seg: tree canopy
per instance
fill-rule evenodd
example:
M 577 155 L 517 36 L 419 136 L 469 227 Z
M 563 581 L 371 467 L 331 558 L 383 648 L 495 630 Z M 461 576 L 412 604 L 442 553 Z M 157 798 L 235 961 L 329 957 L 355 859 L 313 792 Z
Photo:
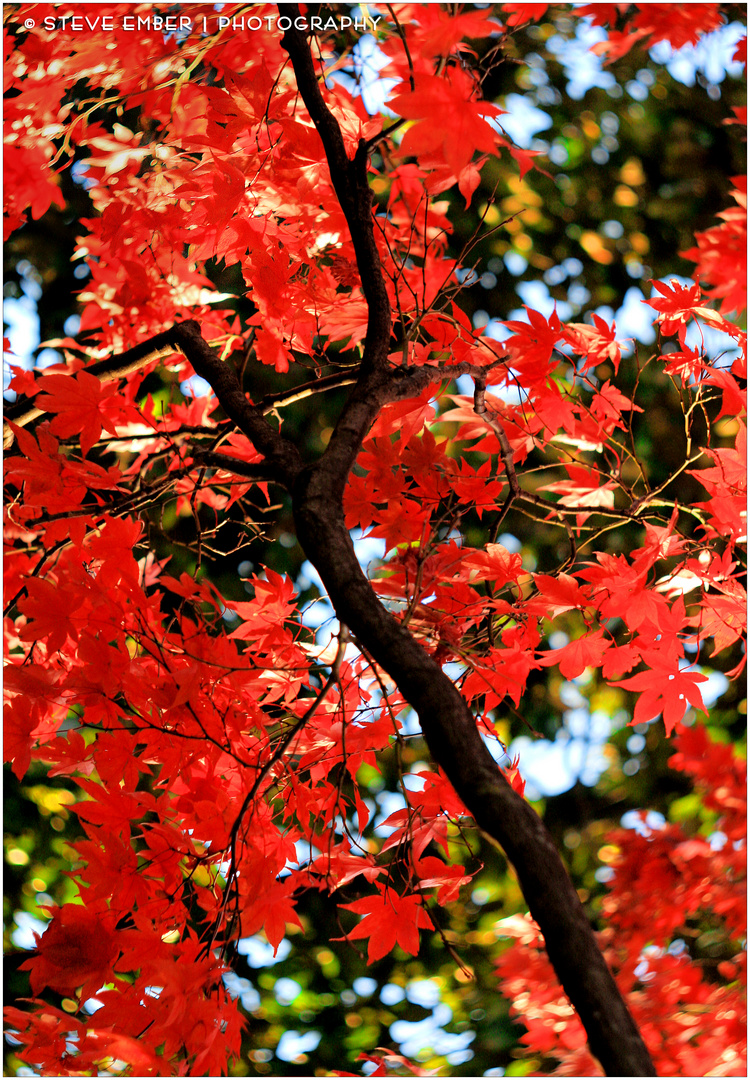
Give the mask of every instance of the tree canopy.
M 6 444 L 5 569 L 6 951 L 10 951 L 7 1072 L 13 1075 L 563 1075 L 744 1075 L 745 868 L 744 663 L 746 184 L 744 175 L 744 5 L 725 4 L 172 5 L 7 4 L 5 34 Z M 23 341 L 23 306 L 39 319 L 38 345 Z

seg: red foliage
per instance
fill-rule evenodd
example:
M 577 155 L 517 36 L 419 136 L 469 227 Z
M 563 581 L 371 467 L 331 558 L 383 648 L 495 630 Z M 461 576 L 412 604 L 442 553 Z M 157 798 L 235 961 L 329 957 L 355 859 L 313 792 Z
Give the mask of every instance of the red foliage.
M 581 17 L 591 16 L 595 25 L 609 27 L 607 40 L 595 46 L 593 51 L 604 55 L 610 63 L 628 52 L 637 44 L 648 49 L 663 41 L 668 42 L 673 49 L 677 50 L 688 44 L 696 44 L 702 36 L 718 28 L 722 22 L 721 5 L 716 3 L 694 3 L 678 6 L 668 3 L 639 3 L 631 4 L 583 4 L 575 13 Z M 620 15 L 625 12 L 629 13 L 634 8 L 636 13 L 626 20 L 624 29 L 614 29 Z
M 325 348 L 333 350 L 344 387 L 369 333 L 370 293 L 318 131 L 305 110 L 278 31 L 259 32 L 250 51 L 240 34 L 201 32 L 201 20 L 219 18 L 212 5 L 193 5 L 187 35 L 125 31 L 124 19 L 153 13 L 153 4 L 111 4 L 114 32 L 47 27 L 68 5 L 26 5 L 36 25 L 23 30 L 14 11 L 6 38 L 6 227 L 9 234 L 64 202 L 55 172 L 77 161 L 95 209 L 82 223 L 77 252 L 90 271 L 79 300 L 87 346 L 61 342 L 65 363 L 36 379 L 17 372 L 13 383 L 41 413 L 8 426 L 16 447 L 7 459 L 5 757 L 21 780 L 34 760 L 78 788 L 77 902 L 56 910 L 27 963 L 34 1000 L 7 1014 L 23 1060 L 47 1074 L 80 1075 L 122 1059 L 134 1075 L 219 1075 L 240 1049 L 241 1015 L 223 988 L 224 954 L 236 936 L 262 932 L 276 948 L 289 925 L 300 926 L 299 893 L 354 884 L 359 899 L 341 905 L 346 939 L 368 941 L 368 963 L 398 947 L 412 955 L 475 870 L 449 863 L 448 838 L 467 811 L 440 771 L 424 771 L 378 843 L 362 837 L 370 817 L 363 771 L 404 737 L 407 703 L 362 650 L 319 650 L 302 621 L 293 581 L 267 568 L 247 579 L 248 600 L 226 598 L 199 570 L 170 576 L 148 545 L 153 504 L 199 523 L 268 490 L 264 456 L 217 413 L 214 390 L 189 403 L 147 395 L 143 382 L 162 365 L 177 382 L 195 374 L 184 354 L 163 345 L 107 380 L 80 368 L 148 341 L 188 317 L 225 363 L 242 369 L 249 354 L 282 374 L 294 366 L 315 371 L 313 385 L 260 404 L 268 415 L 315 386 Z M 735 645 L 743 630 L 743 590 L 735 551 L 745 533 L 743 427 L 734 446 L 708 445 L 694 473 L 709 494 L 707 502 L 673 508 L 654 489 L 625 482 L 623 433 L 642 406 L 616 386 L 623 348 L 604 319 L 569 325 L 528 308 L 503 345 L 476 332 L 455 301 L 457 263 L 445 254 L 451 223 L 437 194 L 455 185 L 469 203 L 488 158 L 507 153 L 525 172 L 532 155 L 511 145 L 494 122 L 501 110 L 483 99 L 470 41 L 498 45 L 502 27 L 489 13 L 404 4 L 380 15 L 396 125 L 367 114 L 361 99 L 320 79 L 321 96 L 342 137 L 347 170 L 368 139 L 381 148 L 371 232 L 404 346 L 387 361 L 413 379 L 414 394 L 386 403 L 363 444 L 344 493 L 347 524 L 384 540 L 389 559 L 372 577 L 374 590 L 440 665 L 461 664 L 460 689 L 482 732 L 494 734 L 495 709 L 508 699 L 519 707 L 530 673 L 548 665 L 570 679 L 591 668 L 633 697 L 633 723 L 662 718 L 678 749 L 674 765 L 690 776 L 727 839 L 723 847 L 678 825 L 612 834 L 616 874 L 603 908 L 610 922 L 602 941 L 662 1072 L 733 1075 L 740 1059 L 741 790 L 738 759 L 683 723 L 688 708 L 705 714 L 695 650 L 711 639 L 715 655 Z M 745 216 L 736 208 L 696 238 L 694 285 L 654 283 L 657 328 L 681 349 L 653 358 L 696 407 L 721 391 L 723 416 L 744 409 L 741 365 L 718 371 L 686 343 L 687 326 L 718 328 L 744 348 L 744 335 L 726 316 L 743 306 Z M 592 1071 L 581 1028 L 558 987 L 530 924 L 517 917 L 507 927 L 523 940 L 499 964 L 504 988 L 527 1025 L 529 1048 L 557 1058 L 561 1074 Z M 601 50 L 611 61 L 636 44 L 693 42 L 720 23 L 720 5 L 614 4 L 574 9 L 613 29 Z M 533 574 L 495 538 L 477 548 L 450 535 L 466 515 L 484 521 L 519 497 L 540 523 L 558 522 L 574 553 L 558 573 Z M 673 946 L 694 913 L 710 909 L 737 950 L 710 973 Z M 606 549 L 578 558 L 574 540 L 595 513 L 637 535 L 627 554 Z M 436 405 L 437 384 L 457 371 L 472 373 L 478 393 Z M 210 261 L 244 284 L 237 306 L 226 306 L 205 272 Z M 541 646 L 562 613 L 578 626 L 577 637 L 557 650 Z M 505 4 L 508 27 L 544 16 L 546 4 Z M 322 34 L 313 53 L 316 73 L 340 62 L 333 39 Z M 546 455 L 528 491 L 520 491 L 518 471 L 536 449 Z M 90 1017 L 58 1010 L 54 995 L 102 1004 Z M 106 126 L 74 96 L 82 86 L 108 113 Z M 408 853 L 400 884 L 386 873 L 395 847 Z M 525 788 L 515 759 L 505 771 L 516 792 Z M 297 843 L 322 853 L 300 868 Z M 367 1056 L 384 1076 L 388 1056 Z
M 27 960 L 23 966 L 31 970 L 31 989 L 36 995 L 47 986 L 65 995 L 74 993 L 79 985 L 87 996 L 92 996 L 105 980 L 119 952 L 117 937 L 105 912 L 104 919 L 86 907 L 68 904 L 55 913 L 42 938 L 37 937 L 38 953 L 33 959 Z
M 705 808 L 711 811 L 711 835 L 674 824 L 650 827 L 646 814 L 636 828 L 614 830 L 605 836 L 599 857 L 615 871 L 601 906 L 608 926 L 599 938 L 651 1053 L 659 1076 L 746 1076 L 746 964 L 741 945 L 746 923 L 746 875 L 744 843 L 746 812 L 746 763 L 727 746 L 713 743 L 699 724 L 676 735 L 670 766 L 691 776 Z M 534 921 L 516 916 L 499 923 L 499 935 L 517 939 L 502 955 L 496 969 L 504 992 L 513 1002 L 512 1010 L 528 1030 L 522 1039 L 532 1052 L 557 1061 L 551 1075 L 602 1075 L 586 1047 L 583 1027 L 566 1000 L 541 945 Z M 730 959 L 713 961 L 700 957 L 700 933 L 692 928 L 695 915 L 714 913 L 713 941 L 721 940 Z
M 747 177 L 736 177 L 731 195 L 738 205 L 721 212 L 722 224 L 696 234 L 697 246 L 683 252 L 683 256 L 698 263 L 696 277 L 707 286 L 706 294 L 721 300 L 720 312 L 724 313 L 744 311 L 747 307 Z

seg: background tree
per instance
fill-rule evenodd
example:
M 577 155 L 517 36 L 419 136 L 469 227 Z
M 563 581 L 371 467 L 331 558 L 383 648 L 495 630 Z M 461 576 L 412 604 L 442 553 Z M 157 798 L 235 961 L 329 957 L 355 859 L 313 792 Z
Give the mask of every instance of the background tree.
M 573 1072 L 596 1069 L 549 973 L 534 958 L 535 928 L 506 919 L 524 903 L 502 856 L 471 830 L 466 808 L 511 857 L 564 984 L 609 1072 L 648 1072 L 639 1047 L 597 1021 L 597 994 L 617 1008 L 612 985 L 588 986 L 599 953 L 550 841 L 482 748 L 475 720 L 498 758 L 519 732 L 571 735 L 570 707 L 623 724 L 634 705 L 642 749 L 616 730 L 608 768 L 594 788 L 581 781 L 545 815 L 593 917 L 605 912 L 618 936 L 603 943 L 661 1072 L 740 1071 L 739 981 L 738 764 L 699 740 L 680 742 L 682 776 L 697 775 L 697 794 L 673 771 L 653 718 L 662 713 L 668 730 L 694 720 L 707 671 L 738 672 L 742 607 L 737 571 L 741 362 L 722 363 L 710 332 L 741 336 L 726 316 L 740 309 L 742 219 L 726 208 L 727 176 L 739 172 L 727 101 L 692 97 L 633 46 L 693 41 L 735 15 L 732 6 L 700 5 L 678 20 L 671 4 L 593 10 L 614 63 L 614 87 L 645 86 L 621 100 L 595 90 L 585 111 L 565 100 L 554 35 L 572 37 L 588 10 L 534 4 L 458 10 L 406 5 L 370 9 L 395 88 L 388 105 L 406 124 L 368 115 L 355 91 L 367 55 L 347 7 L 319 13 L 312 54 L 303 33 L 261 21 L 276 12 L 260 6 L 191 9 L 114 6 L 114 29 L 60 22 L 80 9 L 23 5 L 7 16 L 10 286 L 47 285 L 39 310 L 64 359 L 63 375 L 17 373 L 8 512 L 8 754 L 19 781 L 19 825 L 7 853 L 20 874 L 8 906 L 39 916 L 38 894 L 61 904 L 30 965 L 35 1011 L 10 1015 L 22 1058 L 56 1074 L 124 1061 L 133 1072 L 219 1072 L 243 1045 L 235 994 L 248 1014 L 240 1072 L 327 1071 L 392 1039 L 408 1051 L 408 1024 L 422 1020 L 423 1056 L 475 1074 L 507 1061 L 515 1039 L 501 998 L 487 993 L 498 927 L 522 942 L 501 961 L 501 978 L 529 1030 L 525 1043 Z M 571 316 L 618 302 L 633 282 L 690 271 L 676 251 L 693 245 L 706 289 L 657 288 L 658 348 L 623 357 L 609 321 L 564 326 L 550 313 L 514 311 L 538 276 Z M 602 844 L 623 810 L 649 806 L 673 818 L 652 866 L 677 866 L 683 899 L 647 940 L 622 921 L 647 839 L 632 831 Z M 553 134 L 542 170 L 502 132 L 492 101 L 519 90 L 549 108 Z M 389 619 L 359 572 L 338 505 L 354 455 L 344 523 L 382 541 L 386 558 L 369 569 Z M 343 625 L 327 650 L 313 640 L 316 589 L 306 556 L 319 571 Z M 67 262 L 73 242 L 82 278 L 78 340 L 61 325 L 73 309 Z M 711 716 L 712 735 L 739 736 L 735 693 Z M 416 708 L 432 751 L 464 801 L 428 763 L 409 704 Z M 23 800 L 38 805 L 49 830 L 22 828 Z M 252 981 L 244 963 L 263 964 L 262 933 L 279 961 Z M 623 860 L 608 897 L 598 861 Z M 661 1026 L 651 1021 L 656 989 L 668 1005 Z M 537 975 L 520 996 L 514 963 Z M 704 758 L 727 780 L 714 796 Z

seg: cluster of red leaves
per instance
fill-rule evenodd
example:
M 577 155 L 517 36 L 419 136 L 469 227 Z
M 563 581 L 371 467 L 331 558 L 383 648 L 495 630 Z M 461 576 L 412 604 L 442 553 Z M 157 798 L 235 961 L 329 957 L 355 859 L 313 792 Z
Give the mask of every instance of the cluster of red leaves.
M 574 9 L 573 14 L 580 18 L 591 18 L 592 25 L 607 28 L 607 39 L 592 50 L 604 56 L 611 62 L 629 52 L 637 45 L 648 49 L 663 41 L 668 42 L 673 49 L 678 50 L 688 44 L 696 44 L 702 36 L 718 28 L 722 23 L 721 5 L 717 3 L 694 3 L 678 7 L 667 3 L 596 3 L 582 4 Z M 508 16 L 507 25 L 513 27 L 542 19 L 552 5 L 545 3 L 504 3 L 501 10 Z
M 710 493 L 710 501 L 699 504 L 705 515 L 704 536 L 729 542 L 721 553 L 687 541 L 676 530 L 676 510 L 668 526 L 645 525 L 645 542 L 628 555 L 597 554 L 594 560 L 565 575 L 524 574 L 520 559 L 494 544 L 480 560 L 472 549 L 430 539 L 436 508 L 447 501 L 471 506 L 479 514 L 497 504 L 502 476 L 492 475 L 489 458 L 476 467 L 444 455 L 444 442 L 426 432 L 417 437 L 430 403 L 425 399 L 385 409 L 358 459 L 361 472 L 350 479 L 346 502 L 349 526 L 369 527 L 371 536 L 383 537 L 387 550 L 400 549 L 376 587 L 382 596 L 402 602 L 406 620 L 445 658 L 461 659 L 471 668 L 462 688 L 470 699 L 483 699 L 487 715 L 508 695 L 518 704 L 531 669 L 557 663 L 566 679 L 580 675 L 586 667 L 600 667 L 606 679 L 617 679 L 642 664 L 644 669 L 614 685 L 639 692 L 633 723 L 647 721 L 662 713 L 668 734 L 681 721 L 688 704 L 705 713 L 699 685 L 707 677 L 695 670 L 685 651 L 714 636 L 714 654 L 737 640 L 744 625 L 745 590 L 730 549 L 746 534 L 745 428 L 741 422 L 734 447 L 707 451 L 716 466 L 692 471 Z M 583 394 L 580 386 L 565 389 L 548 377 L 553 347 L 571 337 L 553 315 L 549 320 L 532 311 L 529 324 L 513 323 L 516 338 L 524 334 L 526 360 L 536 366 L 534 412 L 487 395 L 487 403 L 504 425 L 515 460 L 521 461 L 541 438 L 548 450 L 558 436 L 606 447 L 610 464 L 619 449 L 609 438 L 616 428 L 624 429 L 623 411 L 638 408 L 606 382 Z M 705 303 L 699 288 L 655 283 L 656 298 L 649 301 L 664 334 L 675 334 L 682 348 L 691 321 L 725 331 L 744 348 L 744 334 Z M 611 465 L 585 466 L 561 459 L 569 479 L 538 486 L 559 496 L 558 506 L 576 508 L 579 527 L 597 507 L 613 508 L 617 487 Z M 499 454 L 498 436 L 475 411 L 470 398 L 456 398 L 457 408 L 441 413 L 441 419 L 458 422 L 457 438 L 471 441 L 473 450 Z M 683 374 L 695 393 L 718 383 L 744 413 L 745 396 L 736 379 L 745 371 L 744 351 L 729 374 L 696 357 Z M 574 611 L 580 613 L 582 635 L 559 650 L 539 652 L 544 618 Z M 513 623 L 481 657 L 469 655 L 462 645 L 489 615 L 510 616 Z M 686 594 L 700 588 L 698 605 L 686 606 Z M 674 372 L 676 352 L 660 357 Z M 624 624 L 617 635 L 610 629 L 613 617 Z M 512 381 L 506 368 L 494 378 Z M 401 429 L 395 435 L 391 416 L 397 417 Z
M 15 1029 L 15 1038 L 31 1049 L 18 1055 L 39 1065 L 46 1075 L 79 1075 L 96 1071 L 114 1059 L 126 1061 L 135 1075 L 163 1075 L 170 1072 L 169 1063 L 187 1055 L 191 1063 L 191 1075 L 221 1075 L 226 1069 L 227 1055 L 239 1053 L 242 1020 L 220 981 L 222 967 L 190 931 L 177 943 L 168 944 L 168 933 L 116 927 L 112 908 L 103 900 L 98 903 L 68 904 L 57 910 L 44 934 L 38 940 L 37 954 L 23 965 L 31 970 L 31 990 L 36 996 L 46 988 L 88 1002 L 93 1016 L 86 1020 L 47 1005 L 33 1014 L 10 1007 L 5 1018 Z M 158 1035 L 144 1037 L 155 1027 Z
M 675 51 L 689 44 L 696 44 L 702 36 L 718 28 L 722 22 L 721 5 L 716 3 L 695 3 L 678 8 L 673 5 L 657 3 L 596 3 L 579 5 L 572 13 L 580 18 L 590 18 L 593 25 L 607 28 L 607 40 L 595 46 L 592 51 L 604 55 L 610 63 L 639 45 L 647 49 L 663 41 L 668 42 Z M 507 26 L 514 27 L 542 19 L 552 5 L 545 3 L 504 3 L 501 10 L 508 15 Z
M 710 812 L 710 825 L 698 831 L 676 823 L 650 828 L 645 817 L 638 829 L 620 829 L 607 834 L 601 853 L 615 872 L 601 907 L 608 926 L 599 939 L 653 1058 L 659 1076 L 737 1076 L 746 1075 L 746 956 L 741 946 L 746 924 L 745 828 L 746 824 L 746 764 L 729 747 L 712 741 L 698 723 L 675 736 L 671 767 L 691 776 L 706 811 Z M 517 939 L 503 954 L 496 968 L 502 988 L 527 1031 L 522 1040 L 532 1053 L 557 1060 L 553 1075 L 601 1075 L 586 1047 L 585 1032 L 561 990 L 532 919 L 515 916 L 500 923 L 499 935 Z M 728 957 L 712 964 L 694 955 L 697 920 L 710 917 L 713 941 L 722 940 Z
M 648 49 L 661 42 L 667 42 L 673 49 L 678 50 L 687 44 L 696 44 L 702 36 L 718 28 L 722 23 L 721 5 L 717 3 L 698 3 L 680 7 L 667 4 L 638 3 L 634 5 L 614 4 L 585 4 L 577 11 L 580 17 L 591 17 L 594 25 L 607 27 L 607 41 L 594 47 L 594 51 L 604 56 L 611 62 L 630 51 L 637 44 Z M 636 13 L 626 20 L 623 29 L 615 29 L 621 15 L 630 12 L 633 7 Z
M 295 900 L 302 889 L 358 889 L 348 938 L 367 940 L 370 962 L 397 946 L 412 954 L 442 905 L 453 902 L 472 871 L 447 861 L 452 826 L 466 811 L 440 773 L 426 773 L 387 822 L 388 840 L 365 838 L 371 814 L 357 776 L 400 736 L 407 705 L 358 655 L 342 661 L 325 697 L 317 700 L 327 667 L 302 628 L 292 582 L 268 570 L 248 581 L 249 600 L 232 603 L 206 582 L 168 576 L 147 552 L 139 498 L 175 498 L 178 514 L 206 505 L 218 513 L 251 490 L 195 464 L 185 432 L 216 429 L 213 396 L 157 408 L 140 394 L 146 368 L 114 390 L 80 368 L 79 347 L 65 341 L 65 365 L 38 378 L 17 371 L 14 386 L 48 414 L 32 433 L 15 426 L 17 451 L 7 462 L 6 544 L 6 684 L 5 753 L 19 779 L 36 759 L 81 791 L 74 808 L 86 838 L 75 844 L 79 902 L 57 909 L 30 962 L 33 1007 L 9 1012 L 21 1059 L 54 1075 L 94 1071 L 115 1058 L 141 1074 L 219 1074 L 240 1045 L 240 1014 L 224 992 L 219 948 L 233 935 L 263 933 L 275 948 L 298 917 Z M 586 376 L 604 362 L 617 374 L 621 348 L 604 320 L 566 326 L 530 310 L 503 347 L 477 333 L 449 296 L 457 266 L 445 257 L 446 207 L 432 197 L 455 183 L 470 200 L 486 155 L 509 151 L 524 172 L 531 158 L 505 139 L 468 63 L 471 38 L 499 36 L 502 27 L 484 11 L 447 12 L 435 5 L 402 5 L 383 47 L 389 62 L 382 75 L 399 80 L 391 106 L 411 126 L 388 146 L 395 167 L 384 172 L 374 231 L 394 311 L 420 331 L 395 363 L 486 366 L 491 385 L 520 386 L 529 394 L 521 407 L 489 394 L 484 417 L 460 396 L 432 434 L 432 392 L 382 410 L 347 489 L 347 516 L 395 553 L 375 585 L 438 660 L 463 664 L 462 689 L 484 731 L 506 697 L 518 705 L 532 669 L 556 664 L 567 679 L 590 667 L 637 695 L 635 721 L 663 714 L 668 730 L 680 724 L 688 704 L 702 711 L 701 674 L 687 664 L 686 648 L 712 638 L 715 654 L 735 644 L 743 624 L 743 596 L 733 552 L 743 532 L 741 447 L 711 449 L 712 466 L 695 472 L 708 491 L 701 542 L 684 540 L 674 525 L 645 525 L 642 546 L 627 556 L 601 555 L 558 576 L 524 573 L 520 558 L 494 542 L 476 550 L 442 538 L 438 509 L 481 515 L 502 505 L 509 461 L 497 435 L 500 423 L 519 466 L 535 446 L 559 451 L 543 515 L 574 511 L 576 528 L 628 493 L 619 479 L 620 443 L 636 405 L 612 385 Z M 102 37 L 44 28 L 44 18 L 75 13 L 72 5 L 24 7 L 36 30 L 6 34 L 8 230 L 63 201 L 53 173 L 76 157 L 96 209 L 78 243 L 90 275 L 80 296 L 83 326 L 106 352 L 133 345 L 189 315 L 224 355 L 245 347 L 252 330 L 256 358 L 282 372 L 301 357 L 313 366 L 326 344 L 356 360 L 368 320 L 353 247 L 315 128 L 305 112 L 277 33 L 258 34 L 251 55 L 241 35 L 219 31 L 209 39 L 122 31 Z M 685 347 L 690 322 L 742 336 L 700 291 L 658 284 L 654 301 L 663 336 L 675 335 L 680 350 L 658 358 L 689 395 L 721 390 L 723 413 L 740 413 L 742 362 L 722 372 Z M 340 85 L 323 89 L 349 154 L 383 127 Z M 117 121 L 106 128 L 69 101 L 72 86 L 114 96 L 125 112 L 138 108 L 147 121 L 137 132 Z M 255 313 L 244 325 L 202 272 L 209 258 L 238 269 Z M 715 251 L 737 243 L 734 216 L 723 233 L 705 233 L 698 273 L 729 311 L 737 287 L 723 291 Z M 659 13 L 638 4 L 628 41 L 673 39 Z M 541 648 L 552 617 L 575 614 L 582 633 L 562 649 Z M 448 454 L 446 427 L 482 459 L 475 465 Z M 244 437 L 233 434 L 224 445 L 250 465 L 260 458 Z M 710 29 L 716 5 L 695 5 L 690 34 Z M 490 647 L 471 649 L 472 636 L 489 618 L 494 630 Z M 548 5 L 506 5 L 512 26 Z M 152 5 L 112 4 L 112 19 L 152 12 Z M 105 468 L 95 459 L 103 431 L 118 462 Z M 410 858 L 397 886 L 389 873 L 390 860 L 404 850 Z M 76 999 L 76 1016 L 55 1008 L 42 994 Z M 195 5 L 192 24 L 216 15 L 213 5 Z M 310 845 L 311 861 L 298 865 L 297 844 Z M 506 773 L 518 791 L 524 789 L 514 761 Z M 337 58 L 322 40 L 323 64 Z M 598 456 L 580 461 L 570 446 Z M 169 364 L 190 375 L 183 358 Z
M 705 284 L 707 295 L 721 301 L 720 311 L 724 313 L 744 311 L 747 307 L 747 177 L 734 177 L 731 194 L 737 205 L 730 207 L 719 215 L 722 220 L 721 224 L 696 234 L 697 246 L 681 253 L 698 264 L 696 273 L 697 279 Z

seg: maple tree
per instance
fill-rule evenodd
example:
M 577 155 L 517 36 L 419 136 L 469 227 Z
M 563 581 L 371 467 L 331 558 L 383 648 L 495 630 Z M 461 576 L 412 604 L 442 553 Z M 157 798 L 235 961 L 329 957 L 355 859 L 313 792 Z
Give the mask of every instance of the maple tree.
M 677 48 L 719 28 L 724 5 L 368 5 L 368 16 L 294 6 L 113 4 L 106 9 L 28 4 L 6 10 L 6 238 L 67 207 L 71 171 L 90 204 L 76 221 L 76 262 L 84 268 L 78 333 L 53 340 L 61 363 L 31 372 L 10 360 L 17 402 L 6 409 L 5 754 L 18 781 L 37 767 L 68 784 L 80 834 L 65 852 L 74 892 L 46 913 L 49 925 L 26 961 L 32 998 L 7 1010 L 17 1058 L 48 1074 L 219 1075 L 236 1068 L 247 1020 L 230 990 L 235 943 L 263 935 L 275 954 L 288 933 L 311 931 L 303 906 L 329 896 L 343 943 L 375 965 L 396 949 L 413 956 L 428 935 L 452 947 L 445 920 L 481 870 L 474 825 L 506 852 L 529 913 L 501 919 L 498 934 L 516 939 L 496 960 L 499 985 L 527 1030 L 521 1042 L 560 1074 L 742 1074 L 743 784 L 741 758 L 704 731 L 706 668 L 740 678 L 745 596 L 740 563 L 745 530 L 744 179 L 733 176 L 718 223 L 697 231 L 683 255 L 697 264 L 693 283 L 654 280 L 648 305 L 658 337 L 648 356 L 627 346 L 599 312 L 578 324 L 528 305 L 495 336 L 472 310 L 473 253 L 486 237 L 516 226 L 516 207 L 500 218 L 496 162 L 526 177 L 546 161 L 510 138 L 488 89 L 517 32 L 559 8 L 606 31 L 595 49 L 610 63 L 664 41 Z M 613 868 L 597 934 L 548 828 L 525 797 L 518 759 L 502 755 L 507 711 L 523 712 L 534 679 L 555 672 L 569 682 L 589 673 L 630 705 L 635 726 L 663 718 L 671 769 L 694 779 L 690 814 L 658 829 L 645 812 L 637 828 L 612 832 L 598 854 Z M 219 565 L 265 529 L 281 514 L 322 583 L 339 621 L 328 645 L 316 640 L 299 584 L 270 553 L 229 582 Z M 678 465 L 643 458 L 637 438 L 655 382 L 674 396 L 682 423 Z M 375 35 L 390 88 L 385 111 L 368 111 L 356 85 L 361 31 Z M 555 536 L 541 570 L 530 569 L 500 529 Z M 684 945 L 690 927 L 708 925 L 724 950 L 711 965 Z M 372 795 L 392 770 L 403 801 L 378 820 Z M 383 542 L 384 559 L 363 570 L 352 540 L 357 531 Z M 365 1045 L 369 1074 L 419 1067 Z M 324 399 L 325 421 L 312 436 L 293 407 Z M 705 340 L 718 331 L 737 357 L 721 364 Z M 415 713 L 433 762 L 410 754 Z M 461 219 L 476 222 L 460 244 Z

